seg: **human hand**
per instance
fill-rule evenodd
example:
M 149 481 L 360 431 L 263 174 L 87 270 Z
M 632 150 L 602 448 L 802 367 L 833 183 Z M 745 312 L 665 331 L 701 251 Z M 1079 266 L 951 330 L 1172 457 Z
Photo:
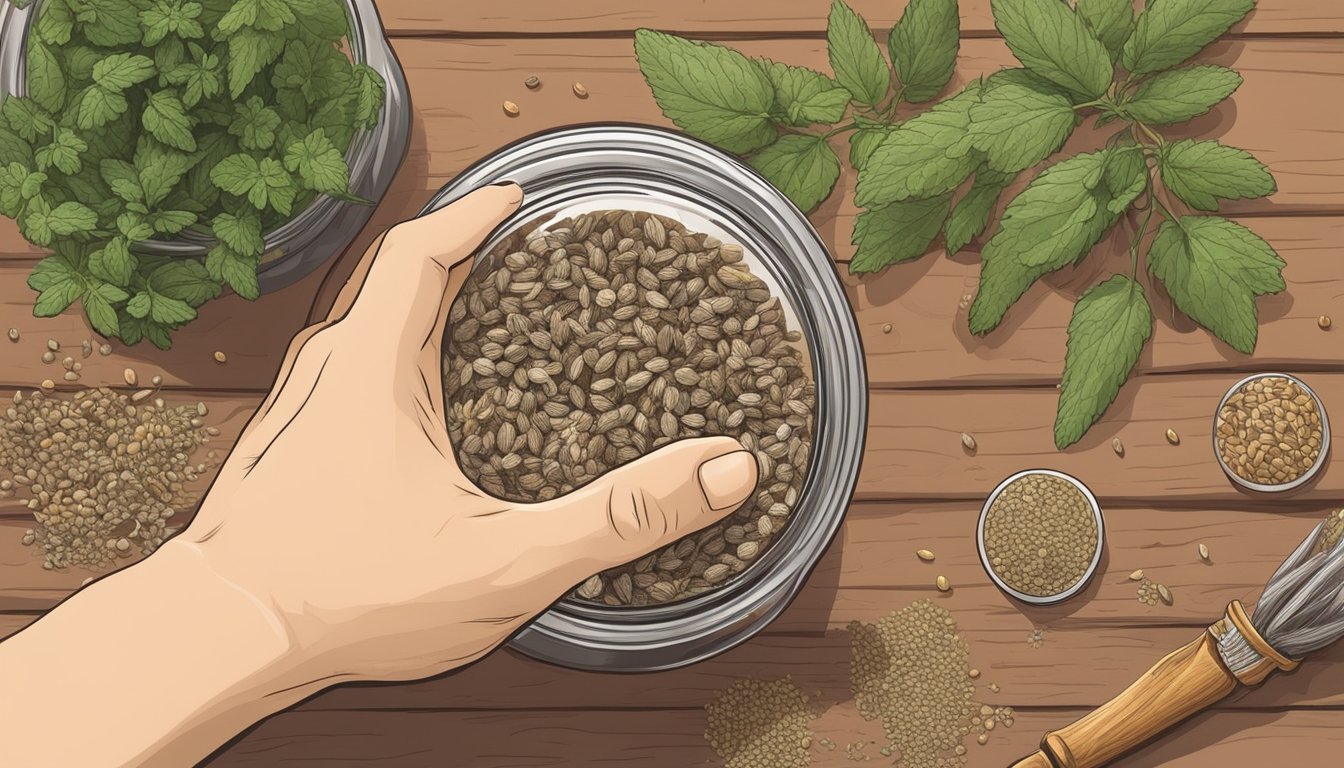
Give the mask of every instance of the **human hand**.
M 193 563 L 245 592 L 271 612 L 290 640 L 286 676 L 297 686 L 320 681 L 416 679 L 442 672 L 483 656 L 572 587 L 597 571 L 638 558 L 723 517 L 746 500 L 756 483 L 756 463 L 737 441 L 724 437 L 681 441 L 612 472 L 568 496 L 537 504 L 516 504 L 491 497 L 473 485 L 458 467 L 447 432 L 441 381 L 442 342 L 448 311 L 470 268 L 470 257 L 490 231 L 518 207 L 523 191 L 510 184 L 482 188 L 444 209 L 396 226 L 372 245 L 337 299 L 327 320 L 296 335 L 283 363 L 275 387 L 244 431 L 189 527 L 157 556 Z

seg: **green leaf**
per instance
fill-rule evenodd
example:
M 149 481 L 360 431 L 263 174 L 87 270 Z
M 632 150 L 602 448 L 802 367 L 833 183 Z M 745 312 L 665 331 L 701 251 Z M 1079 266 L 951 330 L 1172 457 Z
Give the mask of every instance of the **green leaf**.
M 381 76 L 370 67 L 364 64 L 356 64 L 352 69 L 354 101 L 354 119 L 357 125 L 367 128 L 373 128 L 377 123 L 385 102 L 385 84 Z
M 835 123 L 841 119 L 850 100 L 850 93 L 829 77 L 804 67 L 797 67 L 767 60 L 766 68 L 774 89 L 775 107 L 782 112 L 785 122 L 796 127 L 815 123 Z
M 1073 92 L 1090 99 L 1103 95 L 1112 83 L 1113 67 L 1106 49 L 1068 5 L 1058 0 L 995 0 L 992 5 L 995 24 L 1016 57 L 1032 72 Z
M 998 231 L 983 248 L 980 286 L 969 313 L 969 329 L 977 335 L 991 332 L 1002 320 L 1009 307 L 1040 277 L 1074 262 L 1092 248 L 1118 218 L 1123 209 L 1115 210 L 1117 200 L 1132 202 L 1146 172 L 1141 155 L 1128 148 L 1115 148 L 1068 158 L 1046 169 L 1009 203 Z
M 192 45 L 193 57 L 191 61 L 180 64 L 165 74 L 165 78 L 168 83 L 182 87 L 182 100 L 185 106 L 193 107 L 203 99 L 212 97 L 220 91 L 221 81 L 218 69 L 219 65 L 219 58 L 203 51 L 199 47 Z
M 137 266 L 137 259 L 130 251 L 127 239 L 119 236 L 111 239 L 100 249 L 94 251 L 89 258 L 89 271 L 97 278 L 119 286 L 128 286 Z
M 38 38 L 51 45 L 64 45 L 70 42 L 74 25 L 74 15 L 68 4 L 67 0 L 44 0 L 36 16 L 35 27 Z
M 876 148 L 895 130 L 897 126 L 887 125 L 879 125 L 868 127 L 862 127 L 850 134 L 850 163 L 858 170 L 863 171 Z
M 959 17 L 957 0 L 911 0 L 899 20 L 893 28 L 889 40 L 889 52 L 905 99 L 917 103 L 932 99 L 946 86 L 952 76 L 959 47 Z
M 1164 185 L 1182 200 L 1195 209 L 1210 211 L 1218 209 L 1218 199 L 1242 199 L 1264 197 L 1274 193 L 1276 189 L 1274 178 L 1265 166 L 1244 150 L 1226 146 L 1214 140 L 1202 141 L 1185 139 L 1165 145 L 1158 153 L 1158 164 Z
M 902 124 L 890 133 L 873 152 L 860 172 L 855 201 L 860 207 L 872 207 L 901 200 L 932 197 L 956 188 L 976 167 L 978 159 L 973 156 L 969 130 L 971 106 L 978 100 L 980 83 L 973 83 L 961 92 Z
M 153 61 L 145 55 L 123 53 L 118 53 L 107 56 L 93 66 L 93 81 L 105 90 L 119 92 L 148 79 L 154 75 L 155 69 Z
M 1151 271 L 1163 284 L 1179 309 L 1239 352 L 1252 355 L 1256 343 L 1258 326 L 1255 296 L 1282 292 L 1286 286 L 1281 274 L 1285 263 L 1268 243 L 1246 227 L 1221 217 L 1187 216 L 1174 221 L 1164 221 L 1151 246 L 1148 260 Z
M 112 337 L 117 335 L 120 330 L 117 313 L 112 304 L 105 295 L 96 290 L 84 291 L 83 298 L 84 309 L 94 330 L 105 337 Z
M 99 167 L 101 176 L 115 194 L 126 202 L 138 202 L 143 201 L 144 193 L 141 187 L 139 177 L 135 167 L 126 161 L 110 159 L 101 160 Z
M 636 30 L 635 48 L 641 70 L 662 112 L 678 126 L 693 135 L 737 154 L 749 153 L 774 141 L 777 133 L 769 115 L 775 93 L 763 68 L 738 52 L 721 46 L 688 40 L 647 29 Z
M 39 41 L 34 41 L 29 44 L 27 49 L 26 72 L 28 95 L 39 105 L 49 112 L 56 113 L 63 109 L 66 97 L 66 88 L 65 77 L 56 57 L 48 47 Z
M 229 92 L 231 98 L 237 100 L 259 72 L 277 58 L 285 46 L 284 36 L 273 33 L 251 29 L 242 29 L 228 38 L 228 57 L 227 61 Z
M 83 7 L 83 12 L 76 17 L 83 22 L 81 30 L 91 43 L 99 46 L 111 48 L 123 47 L 138 43 L 141 39 L 137 8 L 130 0 L 79 0 L 73 7 Z
M 34 267 L 27 280 L 29 287 L 36 291 L 40 292 L 52 287 L 59 283 L 79 280 L 78 266 L 67 256 L 62 254 L 58 253 L 44 258 Z
M 157 44 L 170 34 L 183 39 L 200 38 L 205 34 L 199 20 L 203 7 L 197 2 L 189 2 L 156 0 L 151 6 L 140 12 L 139 19 L 144 31 L 142 41 L 144 45 L 152 46 Z
M 196 310 L 190 305 L 184 301 L 154 293 L 150 293 L 150 300 L 149 317 L 156 322 L 169 325 L 180 325 L 195 319 L 197 315 Z
M 839 83 L 849 91 L 855 102 L 876 106 L 886 95 L 890 85 L 891 73 L 866 22 L 842 0 L 833 0 L 828 20 L 827 36 L 829 61 Z
M 1144 82 L 1122 109 L 1134 119 L 1145 123 L 1158 125 L 1182 122 L 1206 113 L 1233 93 L 1242 84 L 1242 77 L 1233 69 L 1214 65 L 1199 65 L 1161 73 Z
M 218 23 L 218 31 L 225 36 L 232 35 L 244 27 L 250 27 L 273 32 L 281 30 L 287 25 L 295 22 L 296 18 L 288 0 L 236 0 Z
M 305 188 L 329 194 L 338 194 L 348 191 L 349 170 L 343 155 L 333 145 L 322 130 L 318 129 L 310 133 L 300 141 L 292 144 L 286 149 L 284 156 L 284 167 L 290 171 L 296 173 Z
M 1068 341 L 1054 433 L 1056 446 L 1061 450 L 1078 441 L 1110 405 L 1127 379 L 1152 331 L 1153 317 L 1142 286 L 1125 275 L 1117 275 L 1091 288 L 1078 299 L 1068 329 Z
M 259 162 L 249 155 L 235 154 L 221 160 L 210 173 L 211 179 L 222 191 L 247 198 L 252 205 L 259 210 L 277 201 L 273 197 L 278 194 L 283 198 L 283 190 L 288 189 L 291 203 L 294 189 L 292 179 L 279 162 L 271 158 L 264 158 Z
M 205 267 L 212 277 L 225 283 L 237 294 L 250 301 L 259 297 L 259 288 L 256 269 L 260 257 L 239 253 L 226 244 L 222 243 L 210 249 L 205 262 Z
M 804 212 L 811 210 L 829 195 L 839 175 L 840 165 L 835 153 L 821 136 L 789 134 L 752 156 L 749 163 Z
M 126 112 L 128 108 L 128 102 L 121 92 L 109 90 L 95 84 L 84 89 L 79 99 L 79 108 L 76 124 L 80 129 L 89 130 L 100 128 L 104 126 Z
M 82 166 L 80 155 L 88 149 L 88 144 L 68 128 L 57 128 L 50 142 L 37 150 L 35 156 L 37 167 L 44 171 L 52 167 L 67 175 L 78 173 Z
M 236 106 L 235 117 L 229 127 L 229 133 L 239 138 L 240 145 L 245 149 L 263 150 L 271 147 L 275 139 L 275 129 L 282 123 L 279 115 L 272 109 L 266 106 L 262 99 L 256 96 L 250 96 L 247 101 Z
M 136 152 L 134 162 L 141 188 L 144 192 L 144 203 L 148 206 L 157 206 L 172 190 L 191 166 L 191 161 L 188 156 L 170 149 L 148 143 Z
M 290 0 L 290 5 L 297 17 L 296 24 L 308 38 L 335 41 L 349 34 L 345 2 L 341 0 Z
M 92 209 L 81 203 L 71 201 L 62 203 L 54 207 L 49 206 L 39 197 L 35 197 L 29 203 L 20 222 L 21 229 L 31 242 L 38 245 L 49 245 L 54 236 L 65 236 L 93 230 L 97 224 L 97 215 Z
M 6 94 L 0 106 L 0 114 L 11 129 L 26 141 L 31 143 L 36 141 L 38 137 L 48 135 L 55 125 L 51 117 L 31 99 Z
M 153 234 L 153 230 L 143 212 L 129 210 L 117 216 L 116 225 L 118 230 L 129 242 L 138 242 L 149 239 Z
M 949 255 L 959 252 L 984 230 L 1003 190 L 1016 175 L 1002 173 L 986 168 L 980 168 L 970 189 L 954 206 L 944 228 L 944 235 Z
M 17 162 L 25 166 L 30 166 L 34 163 L 33 151 L 30 144 L 8 128 L 0 127 L 0 165 L 6 165 Z
M 136 318 L 144 318 L 148 316 L 151 308 L 152 301 L 149 293 L 141 291 L 130 298 L 126 306 L 127 313 Z
M 1122 59 L 1125 68 L 1135 75 L 1142 75 L 1170 68 L 1193 56 L 1243 18 L 1255 6 L 1255 0 L 1156 0 L 1147 4 L 1124 48 Z
M 1112 61 L 1117 61 L 1134 27 L 1135 19 L 1133 0 L 1076 0 L 1077 12 L 1096 37 L 1106 48 Z
M 64 71 L 68 81 L 67 88 L 76 83 L 85 83 L 92 80 L 92 69 L 104 56 L 103 52 L 89 46 L 77 45 L 60 48 L 56 51 L 64 60 Z
M 1062 146 L 1078 124 L 1078 117 L 1067 94 L 1055 85 L 1023 69 L 1002 70 L 990 77 L 983 88 L 981 101 L 970 107 L 970 130 L 975 148 L 985 154 L 989 166 L 996 171 L 1011 173 L 1036 165 Z
M 233 252 L 250 257 L 259 257 L 264 249 L 264 243 L 259 215 L 255 211 L 243 210 L 237 214 L 227 213 L 218 214 L 212 221 L 212 229 L 216 238 L 230 248 Z
M 939 232 L 948 214 L 952 194 L 948 193 L 926 199 L 914 199 L 896 202 L 861 212 L 856 218 L 853 235 L 856 251 L 849 267 L 852 273 L 875 272 L 889 265 L 916 259 L 928 251 L 930 245 Z
M 80 298 L 83 292 L 82 280 L 72 279 L 56 283 L 41 291 L 35 303 L 33 313 L 34 317 L 51 317 L 59 314 L 69 307 L 72 303 Z
M 184 302 L 193 308 L 219 296 L 220 287 L 200 261 L 193 259 L 176 259 L 154 269 L 148 279 L 148 285 L 157 298 L 161 296 Z M 160 322 L 174 322 L 161 319 Z
M 197 216 L 193 212 L 181 210 L 161 210 L 150 213 L 146 218 L 147 222 L 157 234 L 176 234 L 196 222 Z
M 196 150 L 196 142 L 192 133 L 193 121 L 186 113 L 183 103 L 174 91 L 157 91 L 149 94 L 142 117 L 144 126 L 154 138 L 167 145 L 188 152 Z
M 13 218 L 18 216 L 26 201 L 40 192 L 41 185 L 46 179 L 46 173 L 34 173 L 21 163 L 12 162 L 0 168 L 0 214 Z

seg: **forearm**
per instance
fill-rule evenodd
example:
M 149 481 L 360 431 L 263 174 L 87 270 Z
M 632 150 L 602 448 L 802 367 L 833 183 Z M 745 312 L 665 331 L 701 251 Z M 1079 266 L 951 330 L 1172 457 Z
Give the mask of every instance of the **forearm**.
M 85 588 L 41 620 L 0 645 L 0 743 L 4 743 L 5 764 L 30 767 L 53 766 L 191 765 L 255 721 L 297 702 L 317 689 L 294 677 L 290 643 L 283 628 L 257 599 L 209 572 L 190 549 L 170 543 L 147 560 Z

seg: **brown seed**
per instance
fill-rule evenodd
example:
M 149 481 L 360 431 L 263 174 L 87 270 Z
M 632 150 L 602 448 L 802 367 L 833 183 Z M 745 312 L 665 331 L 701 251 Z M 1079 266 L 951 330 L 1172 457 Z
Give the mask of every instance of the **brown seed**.
M 1128 577 L 1130 581 L 1139 581 L 1143 579 L 1144 573 L 1142 569 L 1138 569 L 1130 573 Z
M 1331 328 L 1332 322 L 1330 317 L 1326 315 L 1321 315 L 1317 321 L 1318 327 L 1323 330 L 1327 330 Z
M 1121 439 L 1117 436 L 1112 439 L 1111 443 L 1114 453 L 1118 456 L 1123 457 L 1125 454 L 1125 448 Z
M 49 350 L 48 350 L 43 353 L 42 358 L 43 363 L 48 364 L 52 364 L 55 360 L 55 353 Z
M 977 443 L 974 437 L 968 433 L 964 432 L 960 436 L 963 447 L 970 452 L 975 452 L 977 448 Z
M 885 323 L 882 327 L 882 332 L 885 334 L 890 334 L 893 329 L 892 323 Z
M 520 112 L 519 106 L 514 101 L 505 100 L 502 105 L 502 108 L 505 114 L 510 117 L 515 117 L 519 116 Z
M 81 342 L 81 349 L 82 357 L 86 359 L 92 355 L 93 349 L 91 341 L 87 339 Z
M 1173 604 L 1173 596 L 1168 587 L 1163 584 L 1157 584 L 1157 590 L 1158 594 L 1163 603 L 1169 606 Z
M 936 580 L 936 586 L 939 591 L 944 592 L 950 591 L 951 587 L 949 580 L 945 576 L 939 575 Z
M 20 337 L 20 333 L 18 329 L 11 327 L 8 331 L 8 335 L 9 339 L 13 342 L 19 341 Z
M 584 85 L 580 82 L 575 82 L 573 85 L 573 91 L 576 96 L 581 99 L 586 99 L 588 96 L 588 91 Z
M 52 390 L 55 386 L 55 382 L 51 379 L 45 379 L 41 382 L 40 387 L 45 390 Z
M 935 557 L 934 553 L 932 551 L 925 549 L 921 549 L 916 552 L 918 558 L 926 562 L 930 562 L 934 561 Z
M 223 364 L 227 363 L 227 357 L 225 353 L 221 351 L 216 351 L 213 355 L 214 360 L 218 363 Z
M 537 75 L 531 75 L 525 79 L 524 84 L 529 90 L 534 90 L 540 87 L 541 81 Z
M 1210 551 L 1206 544 L 1200 543 L 1198 546 L 1198 555 L 1201 560 L 1207 563 L 1211 562 Z
M 134 387 L 138 385 L 138 377 L 135 371 L 130 368 L 126 368 L 123 373 L 123 378 L 127 386 Z
M 99 353 L 104 356 L 109 356 L 112 352 L 112 348 L 110 344 L 104 343 L 99 348 Z
M 1166 431 L 1165 435 L 1168 442 L 1173 445 L 1179 445 L 1180 441 L 1179 435 L 1175 431 L 1174 429 L 1168 428 Z
M 151 377 L 151 383 L 154 387 L 158 387 L 162 385 L 163 380 L 161 375 L 156 374 Z
M 60 350 L 60 345 L 57 341 L 53 339 L 49 339 L 47 343 L 47 349 L 53 352 L 56 352 Z

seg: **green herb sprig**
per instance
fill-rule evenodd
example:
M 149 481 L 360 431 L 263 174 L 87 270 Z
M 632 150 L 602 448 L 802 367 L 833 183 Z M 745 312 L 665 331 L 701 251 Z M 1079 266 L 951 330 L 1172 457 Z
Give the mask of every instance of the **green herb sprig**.
M 1077 442 L 1113 402 L 1152 333 L 1153 313 L 1138 274 L 1142 262 L 1185 314 L 1244 355 L 1253 353 L 1257 335 L 1256 296 L 1284 291 L 1283 261 L 1269 244 L 1241 224 L 1214 215 L 1220 200 L 1266 197 L 1277 190 L 1269 170 L 1247 152 L 1210 140 L 1167 140 L 1160 129 L 1205 114 L 1237 90 L 1243 79 L 1230 67 L 1185 63 L 1250 12 L 1255 0 L 1157 0 L 1136 14 L 1132 0 L 992 0 L 995 25 L 1021 65 L 982 77 L 908 120 L 893 118 L 898 104 L 930 102 L 946 89 L 959 51 L 957 0 L 912 0 L 889 36 L 887 60 L 864 20 L 841 0 L 834 0 L 827 25 L 828 53 L 833 76 L 642 28 L 634 39 L 640 67 L 663 113 L 685 131 L 741 155 L 806 212 L 831 194 L 842 164 L 828 140 L 847 132 L 850 164 L 859 170 L 851 272 L 871 272 L 924 255 L 939 235 L 953 254 L 990 229 L 982 251 L 980 286 L 967 318 L 971 332 L 984 335 L 997 327 L 1014 303 L 1041 277 L 1079 261 L 1124 218 L 1132 225 L 1130 270 L 1101 281 L 1079 296 L 1071 319 L 1054 436 L 1059 449 Z M 1098 129 L 1115 124 L 1102 149 L 1047 162 L 1090 115 Z M 997 222 L 991 220 L 1004 190 L 1025 172 L 1035 176 L 1009 203 Z
M 25 239 L 55 252 L 37 265 L 27 281 L 38 294 L 33 314 L 51 317 L 79 300 L 94 330 L 132 345 L 146 338 L 163 349 L 171 346 L 171 332 L 196 318 L 198 306 L 218 296 L 225 285 L 248 300 L 258 297 L 257 269 L 264 248 L 263 233 L 288 220 L 320 194 L 367 204 L 350 192 L 350 173 L 344 155 L 357 129 L 375 126 L 384 97 L 384 82 L 370 67 L 352 62 L 340 47 L 351 32 L 342 0 L 42 0 L 26 42 L 27 96 L 5 98 L 0 107 L 0 214 L 16 219 Z M 204 260 L 144 254 L 136 245 L 152 239 L 173 239 L 188 231 L 214 242 Z

